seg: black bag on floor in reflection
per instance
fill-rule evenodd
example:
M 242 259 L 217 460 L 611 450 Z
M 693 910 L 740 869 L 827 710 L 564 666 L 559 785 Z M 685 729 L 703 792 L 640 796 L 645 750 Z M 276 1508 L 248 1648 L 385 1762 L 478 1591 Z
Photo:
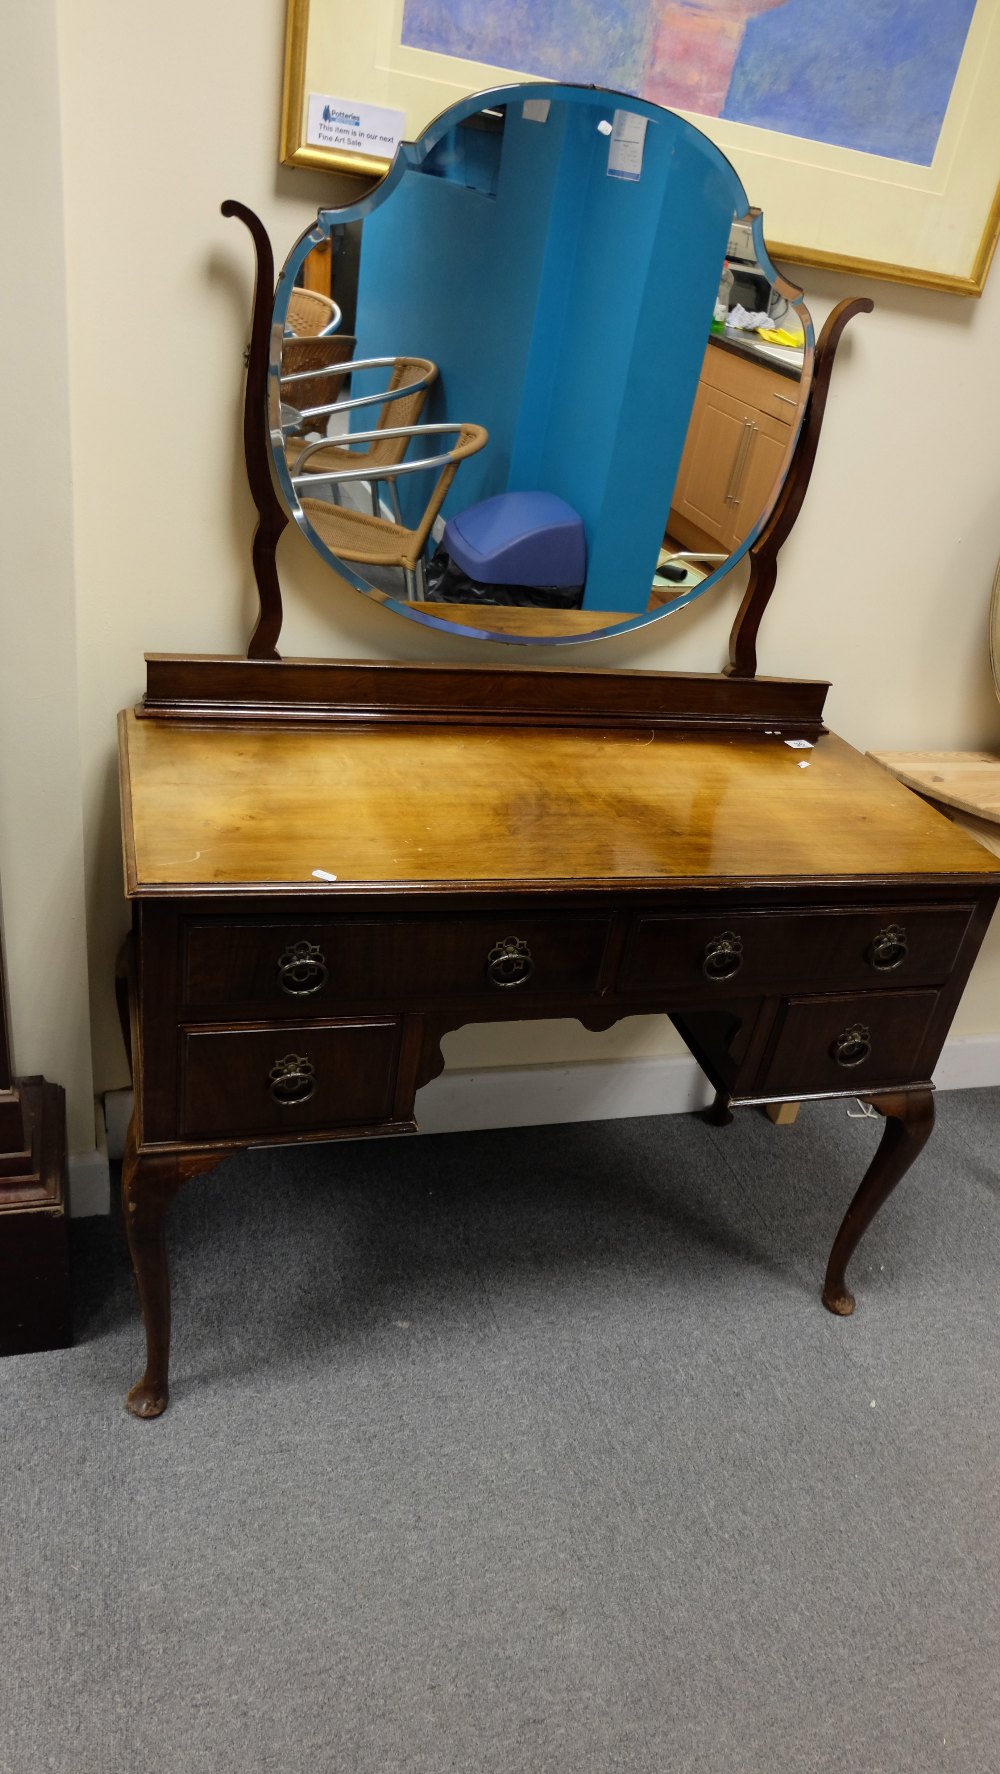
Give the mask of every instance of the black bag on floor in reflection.
M 477 584 L 451 560 L 446 552 L 440 549 L 426 565 L 426 602 L 447 604 L 510 606 L 561 609 L 576 609 L 582 606 L 583 587 L 549 588 L 514 585 L 493 585 Z

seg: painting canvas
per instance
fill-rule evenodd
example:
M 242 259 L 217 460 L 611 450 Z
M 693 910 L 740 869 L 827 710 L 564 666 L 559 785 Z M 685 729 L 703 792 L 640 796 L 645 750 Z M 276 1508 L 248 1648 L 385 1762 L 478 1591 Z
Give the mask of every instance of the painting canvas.
M 378 177 L 389 163 L 375 152 L 316 145 L 307 132 L 311 98 L 389 107 L 402 114 L 404 139 L 415 140 L 435 115 L 465 96 L 526 78 L 611 87 L 690 115 L 731 160 L 751 198 L 764 211 L 766 236 L 778 263 L 824 265 L 975 295 L 983 289 L 1000 226 L 1000 0 L 364 0 L 289 0 L 281 152 L 284 163 Z
M 487 9 L 480 0 L 404 0 L 402 42 L 410 47 L 498 66 L 514 65 L 538 77 L 611 86 L 677 109 L 923 166 L 931 165 L 974 10 L 975 0 L 668 0 L 567 1 L 564 5 L 538 7 L 529 0 L 502 0 Z

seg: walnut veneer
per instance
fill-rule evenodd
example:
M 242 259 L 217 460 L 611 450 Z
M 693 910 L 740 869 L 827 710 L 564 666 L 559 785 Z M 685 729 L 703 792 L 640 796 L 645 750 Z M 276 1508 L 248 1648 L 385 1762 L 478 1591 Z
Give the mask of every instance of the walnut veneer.
M 884 1140 L 835 1240 L 822 1297 L 832 1312 L 854 1309 L 844 1270 L 860 1235 L 931 1130 L 931 1075 L 1000 889 L 996 860 L 821 726 L 822 687 L 716 680 L 699 728 L 685 715 L 696 681 L 647 674 L 628 691 L 639 712 L 620 706 L 622 677 L 582 715 L 580 681 L 600 674 L 490 672 L 489 725 L 460 718 L 462 696 L 482 695 L 469 673 L 330 665 L 302 691 L 306 666 L 151 660 L 147 705 L 120 718 L 126 888 L 133 905 L 130 1005 L 137 1105 L 123 1179 L 126 1220 L 146 1323 L 148 1368 L 128 1400 L 136 1415 L 157 1416 L 166 1406 L 169 1315 L 164 1209 L 179 1183 L 245 1146 L 413 1131 L 415 1092 L 441 1070 L 441 1036 L 466 1022 L 574 1016 L 593 1029 L 651 1010 L 669 1014 L 716 1088 L 720 1119 L 736 1104 L 858 1094 L 887 1116 Z

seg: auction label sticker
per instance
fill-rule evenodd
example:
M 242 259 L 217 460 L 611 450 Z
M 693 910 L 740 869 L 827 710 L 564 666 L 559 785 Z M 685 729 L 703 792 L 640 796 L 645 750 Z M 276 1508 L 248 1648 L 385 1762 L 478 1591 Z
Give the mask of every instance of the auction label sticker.
M 404 132 L 405 114 L 401 111 L 310 92 L 308 104 L 307 143 L 311 146 L 352 151 L 356 153 L 391 159 Z

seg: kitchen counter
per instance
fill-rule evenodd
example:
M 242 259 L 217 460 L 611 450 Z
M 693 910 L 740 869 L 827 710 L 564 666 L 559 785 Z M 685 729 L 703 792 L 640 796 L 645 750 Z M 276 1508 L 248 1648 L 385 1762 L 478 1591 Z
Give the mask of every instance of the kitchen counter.
M 780 373 L 796 381 L 801 380 L 804 358 L 804 347 L 793 348 L 770 344 L 751 333 L 732 331 L 724 334 L 710 334 L 709 343 L 718 349 L 766 363 Z

